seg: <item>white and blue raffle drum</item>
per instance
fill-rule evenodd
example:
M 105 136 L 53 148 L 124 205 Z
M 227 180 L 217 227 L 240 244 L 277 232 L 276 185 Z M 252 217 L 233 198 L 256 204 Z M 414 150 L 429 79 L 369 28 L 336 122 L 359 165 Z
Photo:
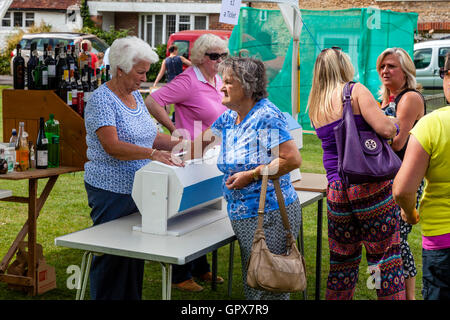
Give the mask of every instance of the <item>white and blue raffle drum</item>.
M 202 159 L 187 161 L 184 167 L 169 166 L 157 161 L 152 161 L 135 173 L 132 195 L 142 217 L 141 225 L 132 227 L 134 230 L 152 234 L 178 236 L 182 235 L 206 225 L 227 217 L 227 213 L 223 198 L 222 187 L 223 173 L 217 169 L 217 159 L 221 148 L 217 146 L 208 151 Z M 302 128 L 288 113 L 284 113 L 288 120 L 289 130 L 299 150 L 302 148 Z M 297 169 L 290 173 L 292 182 L 301 179 L 300 169 Z

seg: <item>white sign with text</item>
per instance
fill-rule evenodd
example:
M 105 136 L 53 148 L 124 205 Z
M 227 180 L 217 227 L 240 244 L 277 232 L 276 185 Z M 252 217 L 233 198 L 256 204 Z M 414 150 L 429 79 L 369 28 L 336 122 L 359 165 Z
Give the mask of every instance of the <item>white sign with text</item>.
M 219 22 L 224 23 L 236 25 L 238 24 L 239 15 L 241 4 L 241 0 L 222 0 L 221 11 L 220 15 Z

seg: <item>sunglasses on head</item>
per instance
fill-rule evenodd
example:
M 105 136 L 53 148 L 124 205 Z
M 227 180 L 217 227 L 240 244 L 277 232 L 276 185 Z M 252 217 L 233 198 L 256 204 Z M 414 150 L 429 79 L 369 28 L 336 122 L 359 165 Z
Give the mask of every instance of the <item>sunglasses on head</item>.
M 341 50 L 343 49 L 337 46 L 333 46 L 330 48 L 326 48 L 321 51 L 322 52 L 324 52 L 330 49 L 339 51 L 343 51 Z
M 441 79 L 444 79 L 445 75 L 449 74 L 450 73 L 450 69 L 448 69 L 440 68 L 439 74 Z
M 221 53 L 223 54 L 215 53 L 205 53 L 205 55 L 209 57 L 209 58 L 211 58 L 209 59 L 214 61 L 220 59 L 218 58 L 225 59 L 228 55 L 228 53 Z

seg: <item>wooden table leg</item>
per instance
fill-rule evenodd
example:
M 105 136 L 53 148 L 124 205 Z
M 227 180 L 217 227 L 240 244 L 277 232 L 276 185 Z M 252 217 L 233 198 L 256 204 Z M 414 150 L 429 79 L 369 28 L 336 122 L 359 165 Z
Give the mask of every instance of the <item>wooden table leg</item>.
M 28 215 L 28 271 L 27 275 L 33 279 L 32 286 L 29 290 L 29 294 L 33 295 L 33 296 L 37 294 L 37 272 L 36 267 L 37 263 L 36 258 L 36 236 L 37 204 L 37 179 L 29 179 L 29 192 Z
M 10 248 L 0 264 L 0 281 L 18 285 L 22 285 L 28 288 L 28 293 L 31 295 L 37 295 L 37 263 L 36 250 L 37 236 L 36 232 L 37 228 L 37 219 L 44 204 L 57 180 L 58 176 L 57 175 L 49 178 L 39 198 L 37 198 L 38 178 L 29 178 L 28 197 L 20 197 L 14 196 L 2 199 L 2 201 L 8 201 L 28 204 L 28 218 L 24 225 L 13 242 Z M 28 268 L 27 277 L 3 274 L 5 273 L 10 262 L 17 250 L 20 242 L 24 239 L 28 233 Z
M 320 300 L 321 275 L 321 271 L 322 249 L 322 233 L 323 213 L 322 215 L 323 207 L 323 199 L 322 199 L 318 201 L 318 205 L 317 232 L 317 236 L 316 259 L 316 279 L 315 296 L 315 300 Z

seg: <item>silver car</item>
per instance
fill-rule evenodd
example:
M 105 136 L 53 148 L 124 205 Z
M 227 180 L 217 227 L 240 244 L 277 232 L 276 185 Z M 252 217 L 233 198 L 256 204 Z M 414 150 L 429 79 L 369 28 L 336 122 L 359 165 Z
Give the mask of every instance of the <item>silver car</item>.
M 87 40 L 91 41 L 92 47 L 92 51 L 96 54 L 99 52 L 105 52 L 109 45 L 101 39 L 94 35 L 90 34 L 82 33 L 60 32 L 50 32 L 48 33 L 40 33 L 24 34 L 22 38 L 19 43 L 21 46 L 21 54 L 25 60 L 25 64 L 27 63 L 30 56 L 30 50 L 32 41 L 37 43 L 38 55 L 42 57 L 43 53 L 44 44 L 48 44 L 52 46 L 54 52 L 56 45 L 61 43 L 65 45 L 72 44 L 76 39 Z M 16 54 L 16 49 L 14 49 L 11 55 L 11 76 L 13 71 L 13 66 L 12 62 Z
M 444 65 L 444 60 L 447 52 L 450 52 L 450 39 L 446 39 L 444 40 L 435 40 L 417 43 L 414 46 L 414 62 L 416 69 L 416 79 L 418 83 L 422 84 L 423 87 L 427 89 L 442 89 L 443 85 L 443 81 L 439 75 L 439 71 Z

